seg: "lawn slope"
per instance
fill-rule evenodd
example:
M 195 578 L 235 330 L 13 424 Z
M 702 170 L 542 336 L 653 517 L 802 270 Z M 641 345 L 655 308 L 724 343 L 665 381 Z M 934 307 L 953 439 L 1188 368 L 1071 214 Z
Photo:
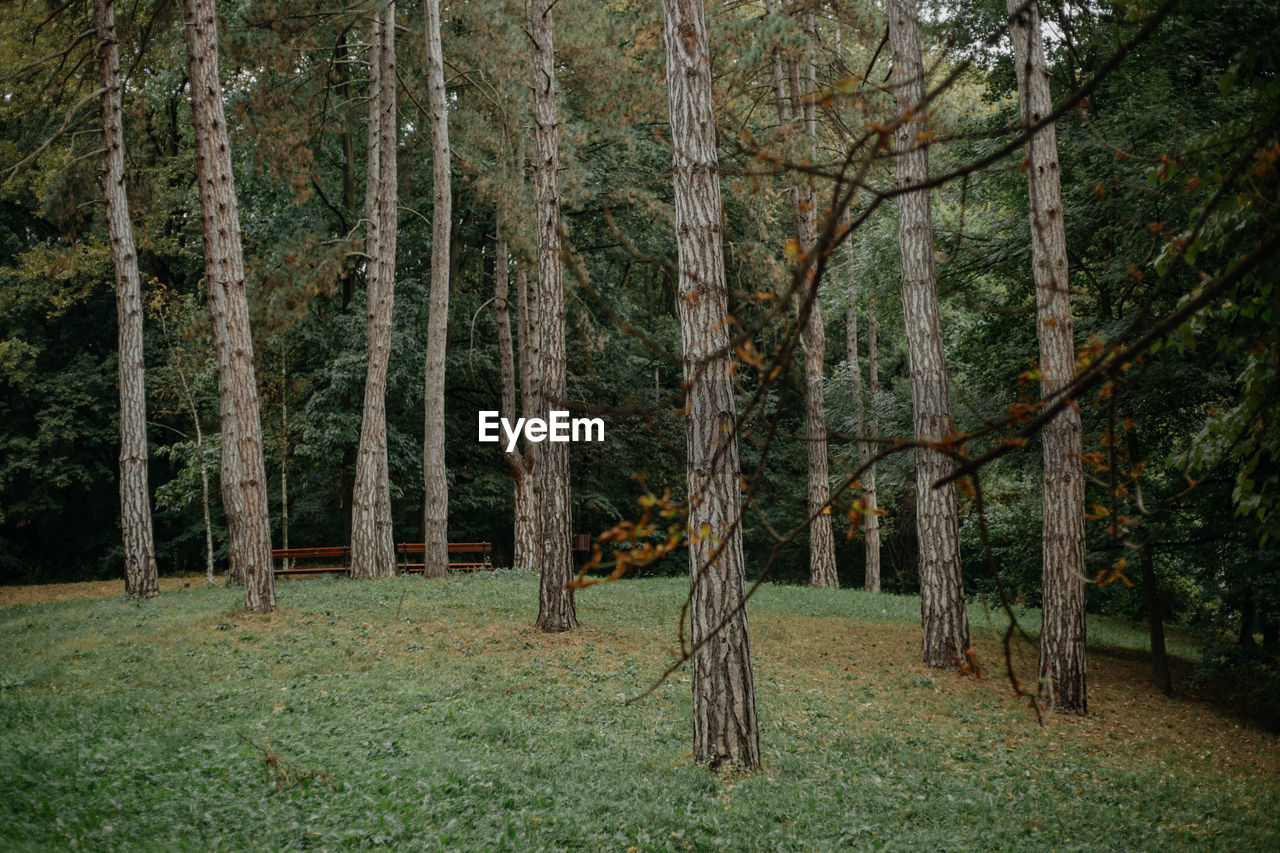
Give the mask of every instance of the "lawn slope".
M 383 846 L 394 849 L 1097 849 L 1280 849 L 1280 749 L 1275 738 L 1197 702 L 1153 696 L 1145 687 L 1144 661 L 1123 649 L 1092 654 L 1089 719 L 1052 719 L 1042 728 L 1003 682 L 995 622 L 976 604 L 969 609 L 985 677 L 978 681 L 927 671 L 918 664 L 917 598 L 766 586 L 749 605 L 765 768 L 748 778 L 721 778 L 692 766 L 688 669 L 681 669 L 643 701 L 631 702 L 670 662 L 685 580 L 633 580 L 578 593 L 582 630 L 550 637 L 533 631 L 538 580 L 531 574 L 500 572 L 434 582 L 411 578 L 359 583 L 333 578 L 280 585 L 280 612 L 267 617 L 242 614 L 242 591 L 190 585 L 144 605 L 115 598 L 10 605 L 0 611 L 0 849 L 323 849 Z M 1113 622 L 1090 629 L 1114 647 L 1139 644 L 1141 635 Z M 1032 655 L 1023 653 L 1023 676 L 1033 679 Z

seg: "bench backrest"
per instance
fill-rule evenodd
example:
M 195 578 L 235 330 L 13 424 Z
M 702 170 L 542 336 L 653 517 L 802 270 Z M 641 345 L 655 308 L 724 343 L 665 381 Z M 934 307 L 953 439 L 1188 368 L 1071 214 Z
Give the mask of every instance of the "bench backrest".
M 349 548 L 342 546 L 324 546 L 326 547 L 303 548 L 290 548 L 272 549 L 272 559 L 297 559 L 320 558 L 346 558 L 349 554 Z
M 472 553 L 487 554 L 491 553 L 491 542 L 469 542 L 459 543 L 451 542 L 447 543 L 448 553 L 453 554 L 464 553 Z M 425 549 L 425 543 L 401 543 L 396 546 L 396 553 L 406 555 L 423 554 Z

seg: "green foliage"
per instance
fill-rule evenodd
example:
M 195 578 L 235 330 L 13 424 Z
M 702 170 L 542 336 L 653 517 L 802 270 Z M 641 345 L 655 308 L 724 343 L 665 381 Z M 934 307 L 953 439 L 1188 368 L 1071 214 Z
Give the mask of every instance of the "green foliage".
M 281 540 L 280 471 L 288 469 L 291 543 L 338 544 L 345 539 L 365 361 L 362 198 L 365 162 L 366 10 L 298 0 L 221 2 L 223 71 L 249 277 L 273 523 Z M 92 43 L 86 38 L 88 4 L 20 3 L 0 28 L 0 382 L 0 582 L 117 573 L 112 275 L 98 200 Z M 1276 238 L 1278 20 L 1274 3 L 1186 1 L 1057 125 L 1077 340 L 1086 358 L 1136 339 L 1239 259 Z M 641 488 L 685 490 L 674 241 L 659 8 L 654 3 L 564 0 L 556 5 L 570 407 L 606 417 L 606 442 L 573 448 L 574 528 L 597 533 L 634 514 Z M 1089 572 L 1107 572 L 1149 544 L 1168 617 L 1200 629 L 1215 660 L 1221 638 L 1241 635 L 1249 593 L 1260 637 L 1276 631 L 1275 563 L 1261 558 L 1280 525 L 1280 435 L 1272 410 L 1280 392 L 1277 267 L 1272 258 L 1097 395 L 1082 397 L 1090 501 Z M 139 2 L 119 11 L 131 210 L 150 309 L 146 329 L 160 571 L 201 568 L 204 542 L 193 428 L 201 425 L 213 489 L 214 541 L 224 543 L 217 476 L 218 416 L 209 347 L 182 26 L 174 3 Z M 499 407 L 497 332 L 493 310 L 495 210 L 502 203 L 513 260 L 532 274 L 530 194 L 516 152 L 531 156 L 524 6 L 511 0 L 476 0 L 444 10 L 455 193 L 447 375 L 447 450 L 453 535 L 494 541 L 500 559 L 511 552 L 511 477 L 500 454 L 475 442 L 475 411 Z M 797 52 L 807 44 L 799 15 L 762 15 L 759 4 L 710 4 L 723 193 L 725 251 L 734 324 L 765 355 L 787 341 L 789 181 L 812 181 L 824 206 L 834 193 L 827 179 L 785 170 L 788 162 L 834 171 L 852 140 L 891 116 L 882 8 L 865 2 L 828 3 L 818 21 L 819 145 L 775 121 L 772 51 Z M 943 328 L 958 430 L 978 431 L 1039 396 L 1026 186 L 1018 150 L 933 192 Z M 402 5 L 399 273 L 387 403 L 395 539 L 417 539 L 421 509 L 422 369 L 431 237 L 431 154 L 422 93 L 421 8 Z M 908 358 L 902 334 L 893 203 L 882 205 L 834 254 L 823 282 L 833 481 L 855 470 L 857 426 L 843 346 L 845 305 L 876 298 L 882 392 L 869 402 L 887 439 L 911 437 Z M 925 4 L 930 83 L 973 60 L 931 106 L 933 174 L 959 169 L 1005 146 L 1016 119 L 1013 69 L 1004 39 L 989 40 L 1008 14 L 1000 1 Z M 743 361 L 737 375 L 744 475 L 759 485 L 743 531 L 756 570 L 803 516 L 806 496 L 799 364 L 793 361 L 767 391 Z M 982 554 L 974 502 L 961 499 L 964 572 L 969 593 L 992 593 L 998 572 L 1010 591 L 1032 604 L 1039 600 L 1040 448 L 1035 440 L 982 471 L 994 566 Z M 1141 3 L 1043 6 L 1057 100 L 1093 78 L 1152 13 Z M 911 453 L 901 453 L 878 466 L 887 590 L 913 591 L 917 584 Z M 1120 582 L 1089 588 L 1090 611 L 1141 616 L 1141 590 Z M 798 582 L 808 575 L 804 532 L 777 548 L 771 578 Z M 842 582 L 861 582 L 862 538 L 837 535 Z M 889 159 L 872 161 L 855 207 L 893 186 Z M 645 568 L 648 574 L 687 572 L 683 554 Z M 1127 458 L 1125 422 L 1140 436 L 1142 461 Z M 836 500 L 841 520 L 853 497 Z

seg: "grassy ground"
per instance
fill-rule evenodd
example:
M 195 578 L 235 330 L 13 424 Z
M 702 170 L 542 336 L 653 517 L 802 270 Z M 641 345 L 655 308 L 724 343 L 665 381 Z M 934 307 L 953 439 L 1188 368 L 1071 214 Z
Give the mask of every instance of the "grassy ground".
M 765 587 L 750 608 L 765 769 L 749 777 L 721 778 L 692 766 L 688 674 L 683 670 L 640 703 L 626 701 L 651 683 L 670 657 L 684 582 L 677 579 L 624 582 L 578 594 L 583 630 L 552 637 L 533 632 L 536 577 L 503 572 L 430 583 L 416 577 L 368 584 L 328 578 L 280 585 L 280 611 L 266 618 L 243 614 L 241 591 L 173 585 L 160 601 L 139 605 L 121 597 L 15 604 L 0 609 L 0 849 L 315 849 L 386 846 L 396 849 L 1087 849 L 1280 849 L 1280 741 L 1199 701 L 1153 696 L 1146 688 L 1141 632 L 1117 623 L 1093 623 L 1090 631 L 1111 645 L 1091 656 L 1090 718 L 1036 722 L 1001 679 L 995 619 L 971 606 L 977 648 L 988 671 L 980 681 L 926 671 L 916 662 L 918 601 L 911 597 Z

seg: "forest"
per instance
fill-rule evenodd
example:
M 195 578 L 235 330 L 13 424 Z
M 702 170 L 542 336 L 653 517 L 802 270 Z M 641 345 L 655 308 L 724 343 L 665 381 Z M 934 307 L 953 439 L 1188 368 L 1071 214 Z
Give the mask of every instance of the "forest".
M 1178 700 L 1248 731 L 1250 796 L 1280 802 L 1280 210 L 1280 5 L 1264 0 L 448 0 L 4 0 L 0 17 L 0 592 L 5 638 L 0 717 L 29 734 L 0 748 L 18 844 L 112 848 L 108 816 L 86 813 L 80 782 L 43 794 L 41 766 L 78 725 L 53 692 L 97 643 L 116 643 L 139 707 L 158 708 L 205 689 L 148 651 L 163 624 L 213 673 L 246 665 L 282 690 L 305 670 L 332 680 L 305 688 L 316 708 L 341 679 L 389 667 L 369 688 L 390 707 L 417 681 L 409 647 L 462 684 L 493 678 L 510 692 L 578 683 L 561 652 L 627 681 L 583 702 L 620 726 L 648 726 L 644 703 L 680 702 L 655 746 L 632 742 L 634 759 L 715 768 L 764 814 L 788 765 L 783 716 L 839 720 L 888 701 L 900 717 L 948 713 L 992 738 L 1015 718 L 1031 753 L 1038 737 L 1111 737 L 1123 687 L 1157 722 Z M 319 831 L 322 846 L 734 848 L 864 846 L 887 838 L 778 818 L 775 837 L 732 822 L 686 825 L 658 799 L 614 817 L 668 826 L 669 835 L 598 835 L 577 824 L 452 825 Z M 778 704 L 777 640 L 806 662 L 882 631 L 886 648 L 865 649 L 890 680 L 819 709 Z M 1083 846 L 1271 845 L 1280 835 L 1273 811 L 1216 805 L 1217 831 L 1189 819 L 1209 807 L 1188 790 L 1164 794 L 1188 820 L 1156 839 L 1154 816 Z M 296 800 L 360 784 L 336 770 L 298 770 L 252 724 L 257 700 L 230 699 L 220 741 Z M 959 845 L 1060 847 L 1070 830 L 1003 826 L 995 798 L 977 808 Z M 164 817 L 180 847 L 307 846 L 298 835 L 217 834 Z M 122 580 L 110 629 L 98 605 L 46 601 Z M 528 708 L 494 736 L 499 743 L 551 741 Z M 449 732 L 488 731 L 504 700 L 494 695 Z M 310 578 L 305 548 L 333 550 L 337 577 Z M 519 814 L 528 768 L 508 756 L 501 764 Z M 1118 787 L 1076 806 L 1103 827 Z M 78 816 L 72 830 L 31 814 L 60 802 Z M 912 768 L 909 726 L 881 746 Z M 496 643 L 490 677 L 470 673 L 483 642 Z M 860 677 L 803 671 L 819 692 Z M 318 767 L 353 748 L 338 739 L 310 756 Z M 459 543 L 484 543 L 483 563 L 458 563 Z M 928 826 L 887 846 L 936 846 Z M 292 805 L 254 814 L 274 828 Z M 162 690 L 140 663 L 174 675 Z M 630 778 L 604 758 L 603 780 Z M 701 775 L 678 783 L 703 798 Z

